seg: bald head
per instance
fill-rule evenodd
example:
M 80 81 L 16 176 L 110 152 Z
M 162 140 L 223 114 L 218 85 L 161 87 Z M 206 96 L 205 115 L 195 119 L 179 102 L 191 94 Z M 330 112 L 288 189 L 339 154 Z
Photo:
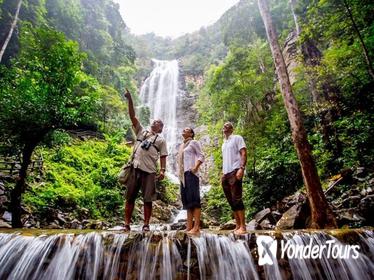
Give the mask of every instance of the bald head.
M 155 119 L 151 124 L 150 129 L 151 127 L 151 130 L 155 133 L 161 133 L 163 129 L 164 125 L 162 121 L 159 119 Z

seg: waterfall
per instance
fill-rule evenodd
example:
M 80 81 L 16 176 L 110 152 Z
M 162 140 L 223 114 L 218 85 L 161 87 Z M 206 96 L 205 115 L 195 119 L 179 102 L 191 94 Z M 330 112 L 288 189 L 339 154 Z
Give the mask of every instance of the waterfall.
M 190 279 L 215 279 L 219 280 L 234 279 L 274 279 L 278 280 L 289 279 L 337 279 L 374 279 L 374 239 L 373 230 L 345 230 L 303 232 L 299 231 L 275 232 L 256 231 L 238 237 L 226 232 L 204 232 L 197 236 L 189 236 L 179 231 L 156 231 L 145 234 L 140 233 L 98 232 L 81 233 L 77 232 L 56 234 L 48 231 L 28 230 L 23 233 L 0 233 L 0 279 L 54 279 L 58 280 L 81 279 Z M 302 258 L 282 255 L 284 243 L 289 248 L 305 248 L 313 253 L 315 246 L 326 247 L 317 258 Z M 278 253 L 271 255 L 270 264 L 261 265 L 259 259 L 263 257 L 262 253 L 270 254 L 267 249 L 260 251 L 258 242 L 263 236 L 276 242 Z M 352 255 L 343 256 L 342 252 L 332 250 L 332 256 L 326 249 L 327 242 L 333 242 L 337 246 L 359 246 L 356 257 Z M 338 252 L 339 258 L 332 258 Z
M 154 68 L 149 77 L 145 81 L 140 90 L 140 97 L 143 105 L 148 107 L 150 110 L 150 120 L 161 119 L 164 124 L 163 135 L 166 140 L 169 152 L 168 163 L 168 169 L 175 174 L 175 168 L 174 164 L 175 160 L 177 140 L 180 135 L 180 131 L 178 131 L 177 122 L 177 101 L 178 91 L 179 71 L 178 60 L 166 61 L 154 59 L 153 58 Z

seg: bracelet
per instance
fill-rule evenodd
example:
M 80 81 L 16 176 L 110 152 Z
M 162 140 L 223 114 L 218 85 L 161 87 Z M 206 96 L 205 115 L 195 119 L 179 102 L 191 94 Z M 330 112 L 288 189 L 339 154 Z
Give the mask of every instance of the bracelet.
M 240 169 L 245 170 L 245 167 L 243 166 L 241 166 Z

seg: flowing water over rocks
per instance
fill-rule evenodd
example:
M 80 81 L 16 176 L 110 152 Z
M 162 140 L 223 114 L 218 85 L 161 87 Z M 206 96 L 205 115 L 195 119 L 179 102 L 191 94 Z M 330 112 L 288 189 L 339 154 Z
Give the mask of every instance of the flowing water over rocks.
M 363 230 L 305 231 L 276 232 L 272 231 L 254 231 L 242 236 L 236 236 L 228 232 L 204 232 L 197 236 L 191 236 L 179 231 L 154 231 L 147 233 L 133 232 L 124 234 L 120 232 L 74 232 L 23 231 L 19 232 L 7 231 L 0 233 L 0 279 L 198 279 L 374 279 L 374 230 Z M 307 246 L 325 245 L 331 242 L 338 245 L 360 246 L 356 258 L 351 254 L 348 259 L 340 257 L 335 260 L 326 250 L 316 259 L 282 257 L 284 244 L 289 247 L 298 245 Z M 265 236 L 276 242 L 274 246 L 260 248 L 259 240 Z M 272 264 L 259 265 L 259 258 L 265 259 L 267 253 Z M 277 250 L 275 254 L 269 253 L 273 249 Z

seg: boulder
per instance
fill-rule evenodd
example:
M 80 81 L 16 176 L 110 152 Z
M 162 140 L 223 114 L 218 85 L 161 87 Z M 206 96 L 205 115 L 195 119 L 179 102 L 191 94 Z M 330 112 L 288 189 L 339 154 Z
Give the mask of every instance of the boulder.
M 58 221 L 61 226 L 62 224 L 62 226 L 68 222 L 66 221 L 64 215 L 62 213 L 58 213 L 56 218 L 57 218 Z
M 275 228 L 277 229 L 275 230 L 283 230 L 292 229 L 295 227 L 296 221 L 298 218 L 300 214 L 302 206 L 298 204 L 295 205 L 290 208 L 290 209 L 285 212 L 277 223 Z
M 186 228 L 186 224 L 183 222 L 177 222 L 179 223 L 175 223 L 171 224 L 170 228 L 172 229 L 170 230 L 185 230 Z
M 232 230 L 236 228 L 236 224 L 235 220 L 231 220 L 227 222 L 223 225 L 221 225 L 220 230 Z
M 270 219 L 264 219 L 259 225 L 261 229 L 266 230 L 272 230 L 276 227 L 268 220 Z
M 364 196 L 368 195 L 373 194 L 373 189 L 370 187 L 362 189 L 360 193 L 362 195 L 360 196 Z
M 252 219 L 248 224 L 247 222 L 246 229 L 250 231 L 259 229 L 259 225 L 257 221 L 254 219 Z
M 82 226 L 80 222 L 76 219 L 74 219 L 74 220 L 69 223 L 71 224 L 68 224 L 68 227 L 72 229 L 82 229 Z
M 0 228 L 12 228 L 10 224 L 5 221 L 1 219 L 0 220 Z
M 59 224 L 58 226 L 58 221 L 55 221 L 53 222 L 46 226 L 48 227 L 45 228 L 50 229 L 62 229 L 62 228 Z
M 301 204 L 305 202 L 306 200 L 306 195 L 300 192 L 296 192 L 295 194 L 288 196 L 284 198 L 279 202 L 277 202 L 277 209 L 280 213 L 284 213 L 285 212 L 294 205 L 297 204 Z
M 254 219 L 255 219 L 257 223 L 261 223 L 264 219 L 268 217 L 271 212 L 270 208 L 266 208 L 255 214 Z
M 275 224 L 277 223 L 282 216 L 282 214 L 280 212 L 276 211 L 272 211 L 270 216 L 269 217 L 271 222 Z
M 154 201 L 153 208 L 152 217 L 155 218 L 160 221 L 166 222 L 170 220 L 173 214 L 172 209 L 173 208 L 171 205 L 167 205 L 167 204 L 159 200 L 155 202 Z
M 336 216 L 337 222 L 339 227 L 345 226 L 354 227 L 358 227 L 362 226 L 365 222 L 365 218 L 362 217 L 356 208 L 349 208 L 347 209 L 342 209 L 335 211 L 337 218 Z
M 3 217 L 1 218 L 7 222 L 11 222 L 12 220 L 12 213 L 7 211 L 5 211 L 2 216 Z

